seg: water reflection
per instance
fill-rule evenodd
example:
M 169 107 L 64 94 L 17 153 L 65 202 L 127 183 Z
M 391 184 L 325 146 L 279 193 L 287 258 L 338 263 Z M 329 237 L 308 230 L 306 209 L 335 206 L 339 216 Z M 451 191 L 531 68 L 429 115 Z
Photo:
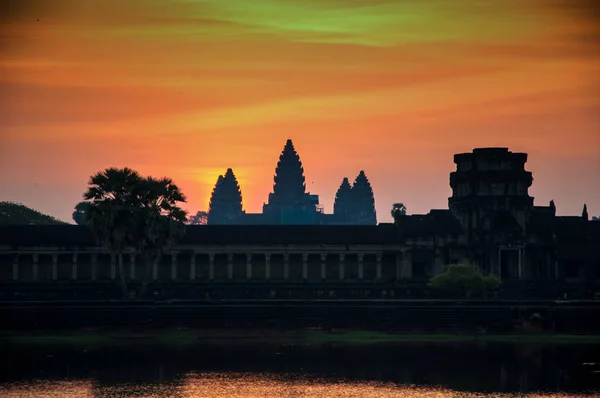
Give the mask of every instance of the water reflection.
M 600 347 L 493 344 L 420 345 L 388 344 L 369 346 L 308 345 L 303 346 L 253 345 L 228 344 L 169 350 L 146 347 L 119 349 L 100 348 L 87 350 L 13 347 L 3 347 L 0 353 L 5 364 L 11 364 L 0 376 L 0 397 L 276 397 L 501 397 L 520 396 L 543 397 L 576 397 L 600 391 Z

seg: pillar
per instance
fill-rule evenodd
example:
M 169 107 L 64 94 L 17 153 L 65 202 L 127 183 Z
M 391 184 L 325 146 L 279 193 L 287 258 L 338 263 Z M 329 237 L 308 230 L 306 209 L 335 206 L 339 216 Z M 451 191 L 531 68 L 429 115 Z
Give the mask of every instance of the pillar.
M 248 279 L 252 279 L 252 254 L 248 253 L 246 255 L 246 278 Z
M 522 277 L 522 253 L 523 249 L 519 248 L 518 251 L 518 279 L 521 279 Z
M 17 281 L 19 277 L 18 268 L 18 266 L 19 254 L 15 254 L 13 258 L 12 269 L 12 279 L 15 281 Z
M 412 262 L 410 251 L 408 248 L 402 248 L 401 251 L 401 261 L 402 277 L 405 278 L 411 278 L 412 276 Z
M 307 280 L 308 278 L 308 254 L 304 253 L 303 255 L 302 270 L 302 276 L 303 280 Z
M 72 278 L 73 280 L 77 280 L 78 276 L 77 261 L 77 253 L 74 253 L 72 257 Z
M 326 279 L 326 254 L 321 254 L 320 259 L 321 257 L 321 279 Z
M 177 254 L 175 253 L 171 253 L 171 280 L 176 280 L 177 278 Z
M 90 255 L 91 261 L 91 278 L 92 280 L 96 280 L 97 278 L 97 268 L 98 266 L 97 261 L 97 257 L 98 257 L 96 253 L 94 253 Z
M 376 262 L 376 278 L 377 280 L 381 280 L 382 278 L 382 255 L 381 253 L 377 253 Z
M 229 253 L 231 254 L 227 254 L 227 273 L 228 279 L 232 279 L 233 277 L 233 254 Z
M 38 254 L 33 254 L 32 256 L 33 260 L 32 269 L 32 279 L 33 281 L 37 281 L 38 279 Z
M 396 279 L 397 281 L 401 279 L 403 275 L 402 268 L 402 262 L 401 264 L 402 257 L 400 253 L 398 251 L 395 256 Z
M 364 261 L 364 255 L 365 254 L 362 253 L 358 254 L 358 279 L 361 280 L 364 278 L 364 264 L 363 259 Z
M 265 277 L 268 281 L 270 278 L 270 254 L 265 254 Z
M 111 254 L 110 259 L 110 277 L 111 279 L 115 279 L 116 277 L 116 263 L 117 261 L 121 261 L 123 255 L 122 253 L 117 255 Z
M 345 255 L 344 253 L 340 253 L 338 256 L 339 262 L 339 278 L 340 280 L 344 280 L 345 274 Z
M 194 252 L 191 253 L 190 264 L 190 280 L 195 280 L 196 278 L 196 267 L 195 265 L 196 253 Z
M 153 259 L 152 268 L 152 280 L 156 281 L 157 279 L 158 281 L 158 259 Z
M 53 254 L 52 257 L 52 280 L 57 280 L 57 272 L 58 260 L 58 256 L 57 254 Z
M 284 255 L 284 278 L 286 281 L 289 277 L 289 255 L 290 254 L 286 253 Z
M 209 256 L 209 280 L 214 280 L 214 261 L 215 255 L 214 253 L 210 253 Z
M 135 280 L 136 278 L 136 255 L 133 253 L 132 252 L 129 256 L 129 265 L 130 263 L 129 272 L 130 280 Z

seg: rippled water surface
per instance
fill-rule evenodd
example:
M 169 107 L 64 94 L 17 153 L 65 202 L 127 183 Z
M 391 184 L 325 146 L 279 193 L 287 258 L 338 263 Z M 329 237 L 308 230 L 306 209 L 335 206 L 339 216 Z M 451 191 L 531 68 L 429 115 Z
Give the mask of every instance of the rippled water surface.
M 3 370 L 0 376 L 0 396 L 5 397 L 235 397 L 362 397 L 575 397 L 600 395 L 600 346 L 571 346 L 461 343 L 457 344 L 386 344 L 358 346 L 318 345 L 208 345 L 183 349 L 157 349 L 153 347 L 80 349 L 15 347 L 2 347 Z

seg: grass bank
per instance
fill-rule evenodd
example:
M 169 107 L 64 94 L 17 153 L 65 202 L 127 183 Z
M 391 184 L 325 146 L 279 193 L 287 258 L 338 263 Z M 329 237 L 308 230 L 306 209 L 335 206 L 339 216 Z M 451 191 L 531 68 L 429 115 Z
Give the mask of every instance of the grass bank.
M 10 345 L 43 346 L 59 346 L 81 348 L 109 346 L 116 347 L 126 347 L 134 345 L 150 345 L 159 347 L 180 348 L 204 344 L 225 345 L 248 344 L 342 344 L 359 345 L 389 343 L 429 343 L 433 344 L 478 342 L 493 343 L 536 344 L 600 344 L 600 335 L 531 334 L 506 334 L 502 335 L 482 334 L 388 333 L 373 331 L 341 331 L 335 332 L 313 331 L 274 331 L 270 330 L 258 331 L 236 330 L 187 330 L 115 331 L 83 330 L 64 332 L 7 333 L 0 334 L 0 342 Z

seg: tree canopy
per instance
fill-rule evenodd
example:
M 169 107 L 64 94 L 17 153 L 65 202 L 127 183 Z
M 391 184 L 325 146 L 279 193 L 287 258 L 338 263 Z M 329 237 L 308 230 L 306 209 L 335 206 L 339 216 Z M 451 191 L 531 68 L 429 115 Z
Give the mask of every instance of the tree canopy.
M 186 220 L 186 213 L 178 204 L 186 201 L 185 196 L 170 178 L 143 177 L 136 171 L 129 168 L 108 168 L 91 176 L 84 198 L 88 204 L 85 212 L 85 224 L 91 228 L 99 242 L 119 259 L 119 271 L 124 296 L 127 292 L 121 254 L 126 250 L 131 250 L 142 255 L 146 261 L 146 268 L 143 291 L 148 282 L 151 266 L 159 260 L 165 250 L 184 234 L 184 224 Z
M 471 263 L 463 263 L 459 264 L 451 264 L 446 266 L 444 272 L 433 277 L 429 282 L 429 286 L 443 293 L 453 297 L 463 297 L 468 298 L 485 296 L 488 292 L 498 288 L 501 282 L 498 277 L 491 275 L 484 275 L 477 266 Z
M 0 225 L 66 225 L 67 223 L 28 207 L 23 204 L 3 201 L 4 202 L 0 202 Z
M 407 214 L 407 210 L 406 206 L 402 203 L 395 203 L 392 205 L 391 214 L 392 218 L 395 219 L 399 216 L 404 216 Z

